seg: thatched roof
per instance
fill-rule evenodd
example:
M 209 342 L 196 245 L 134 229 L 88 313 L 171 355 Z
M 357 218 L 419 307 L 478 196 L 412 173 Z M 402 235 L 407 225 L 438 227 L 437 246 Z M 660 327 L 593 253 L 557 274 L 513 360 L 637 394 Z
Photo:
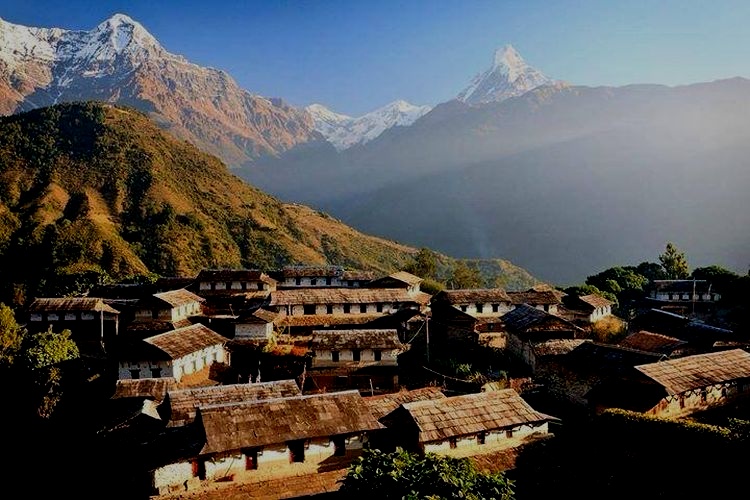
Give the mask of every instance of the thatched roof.
M 29 312 L 37 313 L 42 312 L 103 312 L 116 315 L 119 315 L 119 311 L 106 304 L 101 298 L 91 298 L 86 297 L 82 298 L 36 298 L 31 304 L 28 309 Z
M 702 388 L 712 385 L 750 378 L 750 354 L 741 348 L 717 352 L 683 357 L 637 366 L 635 368 L 664 387 L 670 395 L 676 395 L 689 390 Z
M 315 330 L 312 332 L 311 349 L 316 350 L 366 349 L 398 349 L 404 347 L 399 339 L 396 329 L 360 329 L 358 330 L 336 330 L 332 331 L 322 330 Z
M 206 454 L 285 443 L 289 441 L 354 434 L 383 428 L 372 415 L 358 391 L 352 390 L 343 392 L 309 395 L 212 406 L 200 407 L 196 420 L 201 422 L 205 431 L 206 442 L 200 454 Z
M 435 301 L 443 301 L 452 304 L 491 303 L 510 303 L 511 299 L 506 291 L 501 288 L 493 288 L 491 289 L 470 289 L 448 290 L 442 290 L 435 295 Z
M 424 443 L 445 440 L 449 438 L 514 427 L 519 425 L 552 421 L 556 418 L 536 411 L 513 389 L 504 389 L 439 399 L 435 399 L 403 404 L 402 408 L 407 412 L 419 429 L 419 442 Z
M 170 426 L 184 425 L 192 421 L 195 417 L 198 406 L 224 405 L 234 403 L 289 397 L 301 395 L 301 392 L 295 380 L 274 381 L 250 384 L 237 384 L 195 388 L 180 390 L 169 390 L 168 399 L 170 411 Z
M 445 394 L 437 387 L 431 386 L 412 390 L 402 390 L 398 392 L 374 396 L 364 397 L 365 402 L 367 403 L 373 416 L 377 419 L 379 419 L 395 410 L 402 404 L 420 401 L 446 398 Z
M 196 324 L 187 327 L 181 328 L 144 339 L 144 342 L 157 348 L 168 356 L 169 359 L 177 359 L 197 351 L 216 345 L 224 344 L 228 339 L 201 324 Z

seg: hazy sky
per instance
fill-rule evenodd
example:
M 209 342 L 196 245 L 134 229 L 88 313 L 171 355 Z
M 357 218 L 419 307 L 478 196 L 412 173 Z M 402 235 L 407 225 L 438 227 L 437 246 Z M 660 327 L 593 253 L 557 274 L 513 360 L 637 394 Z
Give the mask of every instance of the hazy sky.
M 269 96 L 280 96 L 296 106 L 320 102 L 341 113 L 360 114 L 400 98 L 419 104 L 435 104 L 453 98 L 475 75 L 490 65 L 494 49 L 510 42 L 530 64 L 552 77 L 583 85 L 622 85 L 632 83 L 684 84 L 737 76 L 750 77 L 750 0 L 710 0 L 537 1 L 533 0 L 394 1 L 386 0 L 360 1 L 244 1 L 150 0 L 146 1 L 72 0 L 60 1 L 0 0 L 0 17 L 16 24 L 89 30 L 113 13 L 122 12 L 142 23 L 169 51 L 183 55 L 195 63 L 227 70 L 246 90 Z

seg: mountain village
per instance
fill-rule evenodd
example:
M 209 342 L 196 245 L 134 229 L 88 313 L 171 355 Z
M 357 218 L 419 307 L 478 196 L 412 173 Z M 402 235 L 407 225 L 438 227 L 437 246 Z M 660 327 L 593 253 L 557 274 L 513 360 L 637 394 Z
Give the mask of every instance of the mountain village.
M 168 51 L 139 22 L 117 13 L 88 31 L 29 27 L 0 19 L 0 292 L 16 305 L 17 331 L 75 342 L 77 354 L 60 362 L 43 359 L 39 366 L 56 376 L 31 381 L 64 422 L 35 420 L 16 466 L 34 478 L 61 469 L 72 484 L 107 483 L 100 496 L 151 500 L 342 498 L 336 495 L 350 469 L 370 450 L 467 459 L 479 471 L 548 483 L 547 496 L 579 481 L 625 491 L 631 479 L 624 463 L 640 461 L 669 487 L 729 481 L 727 469 L 698 478 L 676 466 L 693 451 L 669 425 L 717 439 L 750 443 L 750 331 L 746 327 L 747 303 L 737 307 L 743 326 L 717 320 L 729 292 L 711 278 L 654 279 L 627 290 L 627 301 L 592 285 L 572 294 L 500 259 L 507 249 L 562 281 L 607 262 L 627 261 L 624 249 L 639 252 L 661 238 L 660 225 L 707 229 L 694 243 L 739 260 L 746 255 L 746 103 L 750 80 L 736 78 L 675 88 L 642 84 L 621 87 L 580 87 L 547 76 L 529 65 L 510 44 L 455 97 L 434 107 L 398 100 L 361 116 L 346 116 L 318 103 L 298 107 L 244 90 L 224 71 L 192 63 Z M 465 261 L 448 255 L 489 255 L 497 272 L 483 274 L 483 287 L 453 286 L 408 267 L 418 248 L 440 248 L 448 268 Z M 594 438 L 620 439 L 608 458 L 642 435 L 648 452 L 613 463 L 628 479 L 605 473 L 597 484 L 586 466 L 607 460 L 582 444 L 573 429 L 598 429 L 599 422 L 626 422 Z M 28 361 L 0 335 L 0 368 L 3 375 Z M 93 277 L 84 290 L 55 294 L 53 286 Z M 733 453 L 698 458 L 724 464 Z M 746 298 L 748 277 L 735 275 Z M 705 200 L 730 200 L 707 211 Z M 731 425 L 709 427 L 717 414 Z
M 571 419 L 583 419 L 611 407 L 676 419 L 738 401 L 750 394 L 750 359 L 748 339 L 683 315 L 711 309 L 721 296 L 704 280 L 655 280 L 642 300 L 642 312 L 624 325 L 628 333 L 618 344 L 595 341 L 591 327 L 613 319 L 612 302 L 598 295 L 570 296 L 545 284 L 518 293 L 499 288 L 442 290 L 432 296 L 420 290 L 422 279 L 403 270 L 383 277 L 333 266 L 290 266 L 268 274 L 254 269 L 205 269 L 193 278 L 161 278 L 152 283 L 100 286 L 85 297 L 38 298 L 31 303 L 24 326 L 32 332 L 69 329 L 82 352 L 81 363 L 99 367 L 111 393 L 101 403 L 101 440 L 139 463 L 132 471 L 145 494 L 158 498 L 185 498 L 185 494 L 205 495 L 234 487 L 258 497 L 291 498 L 334 492 L 349 465 L 366 448 L 434 453 L 470 459 L 495 472 L 513 469 L 515 457 L 530 442 L 554 438 L 555 430 Z M 480 350 L 491 353 L 496 365 L 474 381 L 442 373 L 438 357 L 459 357 L 462 350 L 476 357 Z

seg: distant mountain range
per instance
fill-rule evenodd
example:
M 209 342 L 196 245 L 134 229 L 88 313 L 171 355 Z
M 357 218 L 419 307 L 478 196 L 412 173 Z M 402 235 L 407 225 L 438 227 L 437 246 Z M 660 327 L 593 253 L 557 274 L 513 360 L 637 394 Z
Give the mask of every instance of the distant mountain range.
M 507 257 L 546 280 L 564 284 L 583 281 L 586 275 L 612 265 L 654 258 L 669 239 L 688 252 L 692 264 L 721 264 L 744 274 L 750 260 L 748 173 L 746 158 L 750 157 L 750 81 L 740 78 L 684 86 L 632 85 L 621 87 L 584 87 L 556 80 L 527 64 L 511 45 L 497 50 L 487 70 L 478 74 L 454 99 L 429 108 L 398 101 L 359 117 L 350 117 L 316 104 L 303 109 L 241 89 L 225 72 L 196 65 L 165 50 L 140 24 L 119 13 L 90 31 L 22 27 L 0 20 L 0 114 L 8 114 L 67 101 L 100 100 L 127 105 L 143 111 L 165 130 L 223 159 L 238 175 L 281 199 L 314 205 L 363 230 L 463 257 Z

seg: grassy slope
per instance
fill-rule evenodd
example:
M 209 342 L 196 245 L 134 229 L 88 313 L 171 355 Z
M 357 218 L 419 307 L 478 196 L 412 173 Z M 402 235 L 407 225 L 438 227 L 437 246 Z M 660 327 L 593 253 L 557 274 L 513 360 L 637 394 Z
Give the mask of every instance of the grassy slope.
M 326 215 L 300 205 L 283 203 L 234 177 L 219 160 L 163 132 L 143 114 L 127 108 L 91 103 L 60 105 L 0 119 L 0 277 L 5 285 L 2 300 L 19 302 L 47 287 L 61 275 L 102 271 L 116 279 L 149 272 L 165 275 L 193 275 L 205 267 L 248 267 L 269 269 L 292 263 L 340 265 L 386 273 L 404 267 L 416 250 L 392 241 L 365 235 Z M 524 271 L 507 264 L 505 272 L 515 280 L 536 281 Z

